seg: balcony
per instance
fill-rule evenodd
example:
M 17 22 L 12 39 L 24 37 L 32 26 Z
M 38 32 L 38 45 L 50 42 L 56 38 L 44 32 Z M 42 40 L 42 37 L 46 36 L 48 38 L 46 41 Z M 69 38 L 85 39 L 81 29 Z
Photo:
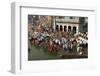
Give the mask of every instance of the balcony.
M 79 19 L 56 19 L 56 22 L 63 23 L 79 23 Z

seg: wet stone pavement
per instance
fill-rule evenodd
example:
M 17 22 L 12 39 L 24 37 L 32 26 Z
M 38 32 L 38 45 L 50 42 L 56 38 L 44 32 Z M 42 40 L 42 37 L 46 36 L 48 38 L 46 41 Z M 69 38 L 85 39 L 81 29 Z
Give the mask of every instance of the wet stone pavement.
M 81 55 L 79 55 L 75 52 L 67 52 L 60 50 L 58 51 L 60 52 L 55 53 L 47 52 L 49 51 L 45 48 L 40 47 L 36 46 L 34 46 L 33 44 L 32 49 L 28 54 L 28 59 L 29 61 L 36 60 L 46 60 L 59 59 L 75 59 L 84 58 L 88 58 L 87 51 L 85 54 Z

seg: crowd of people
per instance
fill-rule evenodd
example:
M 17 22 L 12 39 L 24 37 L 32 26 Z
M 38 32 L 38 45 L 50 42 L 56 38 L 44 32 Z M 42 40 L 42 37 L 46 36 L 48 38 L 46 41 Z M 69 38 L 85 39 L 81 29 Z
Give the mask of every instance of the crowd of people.
M 29 37 L 28 35 L 30 44 L 31 47 L 32 45 L 44 48 L 46 48 L 48 52 L 57 54 L 61 51 L 65 52 L 65 54 L 74 53 L 79 54 L 77 55 L 81 55 L 85 53 L 86 51 L 87 53 L 88 41 L 88 33 L 86 32 L 82 33 L 80 32 L 76 33 L 68 32 L 61 32 L 63 31 L 59 32 L 61 31 L 57 32 L 55 31 L 54 33 L 53 30 L 47 27 L 46 29 L 46 27 L 44 28 L 40 27 L 36 29 L 31 32 L 28 33 Z M 30 47 L 29 46 L 29 51 L 31 51 L 30 49 L 32 48 Z M 61 53 L 60 55 L 62 55 Z

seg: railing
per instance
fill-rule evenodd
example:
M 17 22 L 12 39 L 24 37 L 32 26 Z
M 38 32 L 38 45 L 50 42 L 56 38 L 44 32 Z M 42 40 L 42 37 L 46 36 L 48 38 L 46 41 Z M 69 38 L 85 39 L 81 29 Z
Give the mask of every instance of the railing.
M 66 19 L 68 20 L 64 19 L 56 19 L 56 22 L 70 22 L 79 23 L 79 19 Z

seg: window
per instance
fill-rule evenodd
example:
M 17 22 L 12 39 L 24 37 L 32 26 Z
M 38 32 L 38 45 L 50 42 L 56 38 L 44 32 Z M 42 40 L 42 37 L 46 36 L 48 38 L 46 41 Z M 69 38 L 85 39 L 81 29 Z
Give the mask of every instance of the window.
M 58 33 L 59 30 L 58 25 L 56 25 L 56 30 Z
M 64 26 L 64 32 L 68 31 L 67 30 L 67 26 Z
M 73 30 L 73 32 L 76 33 L 76 27 L 74 25 Z
M 68 26 L 68 32 L 71 32 L 71 26 Z
M 64 30 L 62 29 L 62 25 L 60 25 L 60 31 Z
M 70 17 L 70 19 L 73 19 L 73 17 Z

